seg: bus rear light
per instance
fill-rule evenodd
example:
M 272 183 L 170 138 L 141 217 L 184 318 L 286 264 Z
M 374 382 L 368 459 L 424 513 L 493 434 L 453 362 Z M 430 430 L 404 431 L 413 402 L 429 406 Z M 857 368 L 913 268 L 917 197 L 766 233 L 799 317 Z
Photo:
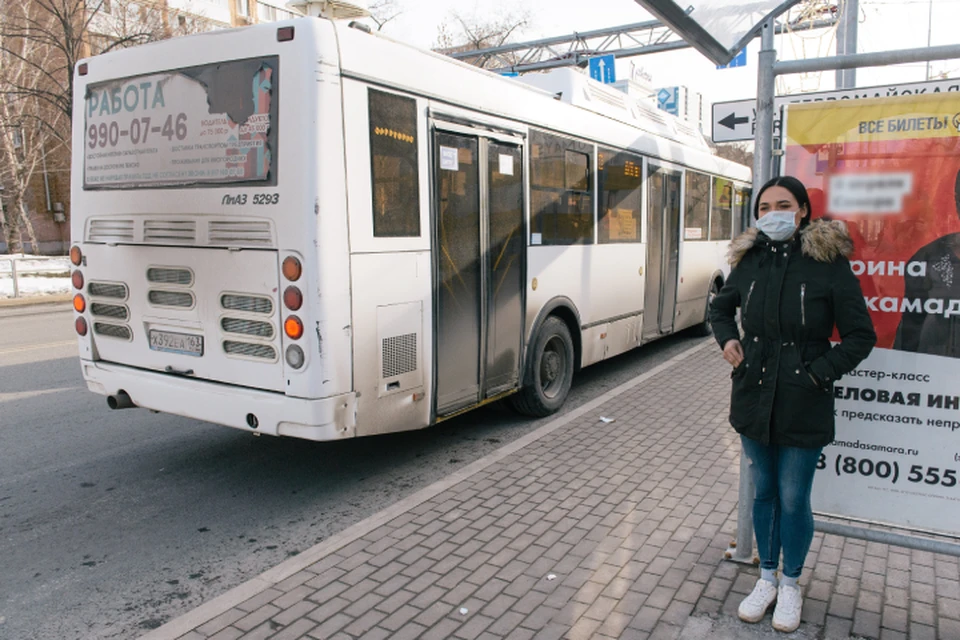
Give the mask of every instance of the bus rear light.
M 292 311 L 297 311 L 302 307 L 303 297 L 301 292 L 296 286 L 288 286 L 283 293 L 283 300 L 286 307 Z
M 289 256 L 282 262 L 282 273 L 286 279 L 292 282 L 296 282 L 300 277 L 302 273 L 302 266 L 299 260 L 293 256 Z
M 285 42 L 293 40 L 295 34 L 295 30 L 293 26 L 288 26 L 284 27 L 277 28 L 277 42 Z
M 85 62 L 78 65 L 78 74 L 81 76 L 86 76 L 88 72 L 88 64 Z
M 70 250 L 70 259 L 71 263 L 75 266 L 80 266 L 82 262 L 82 252 L 78 246 L 72 246 Z
M 303 325 L 301 320 L 296 316 L 289 316 L 284 323 L 284 328 L 286 335 L 290 338 L 295 340 L 301 338 L 303 334 Z
M 86 336 L 88 328 L 86 320 L 82 317 L 78 317 L 75 322 L 75 330 L 79 336 Z
M 73 299 L 73 305 L 75 310 L 79 313 L 83 313 L 86 309 L 86 303 L 84 298 L 82 294 L 76 294 Z
M 298 345 L 290 345 L 286 350 L 285 356 L 287 364 L 294 369 L 299 369 L 304 365 L 305 358 L 303 350 Z
M 78 290 L 83 290 L 84 280 L 82 273 L 78 269 L 72 272 L 71 278 L 73 287 Z

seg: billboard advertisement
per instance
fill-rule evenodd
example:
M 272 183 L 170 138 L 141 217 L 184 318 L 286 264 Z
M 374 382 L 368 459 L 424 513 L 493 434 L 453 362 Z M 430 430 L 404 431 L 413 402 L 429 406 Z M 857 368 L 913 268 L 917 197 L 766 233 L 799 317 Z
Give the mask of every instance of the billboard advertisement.
M 837 439 L 823 450 L 814 486 L 814 507 L 818 512 L 881 522 L 913 529 L 960 533 L 960 92 L 790 106 L 788 110 L 784 173 L 798 177 L 808 187 L 815 216 L 845 220 L 856 245 L 850 263 L 859 280 L 878 335 L 878 344 L 867 360 L 835 385 Z

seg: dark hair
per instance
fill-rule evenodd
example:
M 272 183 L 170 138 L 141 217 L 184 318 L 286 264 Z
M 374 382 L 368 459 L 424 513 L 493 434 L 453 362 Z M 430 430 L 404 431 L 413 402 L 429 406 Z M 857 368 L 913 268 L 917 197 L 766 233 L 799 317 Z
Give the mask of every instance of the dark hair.
M 955 201 L 956 209 L 959 216 L 960 214 L 960 172 L 959 170 L 956 177 L 955 188 Z
M 760 200 L 764 192 L 771 187 L 778 186 L 785 188 L 794 196 L 800 206 L 805 209 L 806 214 L 801 220 L 801 226 L 809 223 L 812 213 L 811 203 L 805 186 L 796 178 L 792 176 L 780 176 L 770 180 L 761 187 L 758 192 L 755 199 L 753 213 L 755 220 L 759 218 L 759 206 Z

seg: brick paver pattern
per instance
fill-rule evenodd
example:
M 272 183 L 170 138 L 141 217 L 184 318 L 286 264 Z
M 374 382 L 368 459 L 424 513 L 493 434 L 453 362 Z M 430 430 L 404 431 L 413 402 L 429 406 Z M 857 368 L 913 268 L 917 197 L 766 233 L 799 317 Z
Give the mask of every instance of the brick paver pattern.
M 736 618 L 736 607 L 758 577 L 756 568 L 723 561 L 723 553 L 735 537 L 740 441 L 727 422 L 729 367 L 710 345 L 608 402 L 425 502 L 226 613 L 181 636 L 184 640 L 253 638 L 374 639 L 535 639 L 677 638 L 690 615 Z M 825 638 L 960 638 L 960 587 L 957 559 L 817 533 L 802 580 L 805 594 L 803 621 Z

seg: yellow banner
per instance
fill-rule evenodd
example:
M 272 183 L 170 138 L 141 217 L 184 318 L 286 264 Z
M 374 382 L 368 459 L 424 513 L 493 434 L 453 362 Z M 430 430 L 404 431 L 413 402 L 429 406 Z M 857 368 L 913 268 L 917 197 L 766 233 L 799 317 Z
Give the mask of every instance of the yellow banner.
M 787 123 L 787 144 L 812 145 L 831 143 L 857 142 L 956 137 L 960 136 L 960 93 L 941 94 L 882 98 L 792 105 L 788 108 Z

